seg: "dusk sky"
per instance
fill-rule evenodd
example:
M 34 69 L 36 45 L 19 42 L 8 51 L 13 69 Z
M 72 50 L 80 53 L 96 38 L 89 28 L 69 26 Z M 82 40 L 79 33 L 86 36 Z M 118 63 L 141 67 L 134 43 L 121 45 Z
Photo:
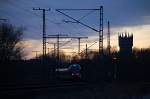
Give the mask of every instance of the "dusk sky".
M 52 34 L 67 34 L 71 36 L 88 36 L 89 39 L 81 41 L 84 42 L 80 45 L 86 45 L 84 44 L 88 42 L 88 47 L 96 41 L 98 41 L 98 33 L 92 30 L 77 23 L 64 23 L 63 20 L 71 20 L 59 13 L 55 11 L 55 9 L 68 8 L 68 9 L 77 8 L 95 8 L 99 8 L 102 4 L 104 8 L 104 46 L 106 46 L 107 24 L 108 19 L 110 21 L 111 31 L 111 46 L 117 46 L 118 48 L 118 33 L 126 32 L 133 33 L 134 39 L 134 47 L 143 48 L 150 47 L 150 8 L 149 3 L 150 5 L 150 0 L 0 0 L 0 18 L 4 18 L 8 19 L 8 22 L 14 25 L 19 26 L 25 27 L 26 29 L 24 32 L 23 38 L 25 47 L 25 51 L 28 53 L 27 58 L 33 57 L 34 55 L 31 50 L 38 50 L 42 52 L 42 37 L 42 12 L 40 11 L 33 11 L 32 8 L 39 8 L 37 7 L 46 8 L 51 8 L 51 11 L 46 12 L 46 31 L 47 35 Z M 89 13 L 89 15 L 81 20 L 81 22 L 83 22 L 97 29 L 98 29 L 99 19 L 99 13 L 96 11 L 91 12 L 87 11 L 65 11 L 65 13 L 66 13 L 77 19 L 79 19 L 83 16 Z M 77 40 L 72 40 L 69 44 L 64 47 L 69 47 L 74 48 L 73 51 L 76 51 L 77 45 Z M 89 49 L 98 49 L 98 43 L 93 46 Z M 54 39 L 53 40 L 49 40 L 47 41 L 53 42 L 57 41 Z M 81 50 L 82 50 L 86 47 L 85 46 L 81 46 Z M 70 39 L 64 39 L 61 41 L 67 41 Z M 52 44 L 47 46 L 52 48 Z

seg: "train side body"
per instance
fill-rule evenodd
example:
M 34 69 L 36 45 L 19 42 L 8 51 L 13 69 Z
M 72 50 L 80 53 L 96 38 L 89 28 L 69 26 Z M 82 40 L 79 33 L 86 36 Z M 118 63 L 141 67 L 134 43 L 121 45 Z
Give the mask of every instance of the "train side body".
M 81 79 L 81 66 L 78 64 L 73 64 L 71 65 L 67 68 L 62 68 L 56 69 L 56 72 L 57 78 L 62 79 L 69 79 L 67 80 L 72 79 Z

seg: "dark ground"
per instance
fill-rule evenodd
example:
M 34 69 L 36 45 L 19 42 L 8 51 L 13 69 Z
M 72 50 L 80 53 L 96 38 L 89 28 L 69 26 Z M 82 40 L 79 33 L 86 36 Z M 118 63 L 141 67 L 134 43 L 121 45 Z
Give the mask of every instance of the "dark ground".
M 81 85 L 79 84 L 74 84 L 71 86 L 48 87 L 35 89 L 17 90 L 13 90 L 9 91 L 1 92 L 1 96 L 0 94 L 1 99 L 150 99 L 150 84 L 141 82 L 137 83 L 132 82 L 128 83 L 118 82 L 115 82 L 111 83 L 90 83 Z

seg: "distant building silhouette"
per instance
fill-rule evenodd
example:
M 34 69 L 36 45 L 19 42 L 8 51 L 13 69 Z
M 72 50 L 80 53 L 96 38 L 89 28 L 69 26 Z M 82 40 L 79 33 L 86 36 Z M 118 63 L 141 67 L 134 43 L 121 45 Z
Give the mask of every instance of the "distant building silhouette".
M 121 33 L 123 34 L 119 34 L 118 38 L 119 40 L 120 54 L 122 56 L 128 56 L 132 55 L 132 51 L 133 41 L 133 34 L 129 35 L 129 32 L 128 34 L 126 33 Z

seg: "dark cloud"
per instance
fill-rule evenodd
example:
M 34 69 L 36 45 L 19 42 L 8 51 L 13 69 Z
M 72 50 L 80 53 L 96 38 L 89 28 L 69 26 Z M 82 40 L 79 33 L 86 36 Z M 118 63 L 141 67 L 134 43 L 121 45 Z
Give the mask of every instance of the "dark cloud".
M 116 26 L 131 26 L 136 25 L 149 24 L 150 22 L 144 20 L 149 20 L 144 18 L 146 17 L 144 16 L 150 16 L 150 5 L 149 7 L 150 1 L 148 0 L 115 0 L 115 2 L 111 0 L 106 0 L 105 2 L 104 0 L 105 13 L 105 17 L 111 20 L 115 27 Z
M 69 25 L 62 23 L 63 18 L 68 20 L 69 19 L 56 12 L 55 11 L 56 8 L 97 8 L 101 5 L 105 6 L 104 7 L 104 22 L 106 27 L 106 24 L 107 20 L 110 20 L 111 24 L 112 27 L 131 26 L 147 24 L 150 24 L 150 8 L 149 3 L 150 5 L 150 0 L 12 0 L 0 0 L 0 7 L 1 5 L 0 12 L 0 17 L 4 17 L 8 18 L 11 22 L 19 26 L 19 25 L 24 26 L 28 29 L 26 32 L 25 37 L 28 38 L 32 38 L 36 39 L 41 37 L 42 27 L 42 13 L 39 11 L 32 11 L 32 7 L 37 7 L 52 8 L 51 12 L 47 12 L 47 32 L 50 34 L 58 33 L 60 32 L 67 33 L 72 32 L 71 35 L 92 35 L 93 31 L 89 30 L 86 28 L 78 24 L 67 24 Z M 98 15 L 99 14 L 95 12 L 83 20 L 85 23 L 96 28 L 99 23 L 98 20 L 99 20 Z M 83 14 L 82 12 L 80 13 L 76 13 L 76 15 L 72 13 L 68 13 L 74 16 L 78 17 Z M 59 24 L 54 24 L 57 23 L 61 23 L 61 27 Z

